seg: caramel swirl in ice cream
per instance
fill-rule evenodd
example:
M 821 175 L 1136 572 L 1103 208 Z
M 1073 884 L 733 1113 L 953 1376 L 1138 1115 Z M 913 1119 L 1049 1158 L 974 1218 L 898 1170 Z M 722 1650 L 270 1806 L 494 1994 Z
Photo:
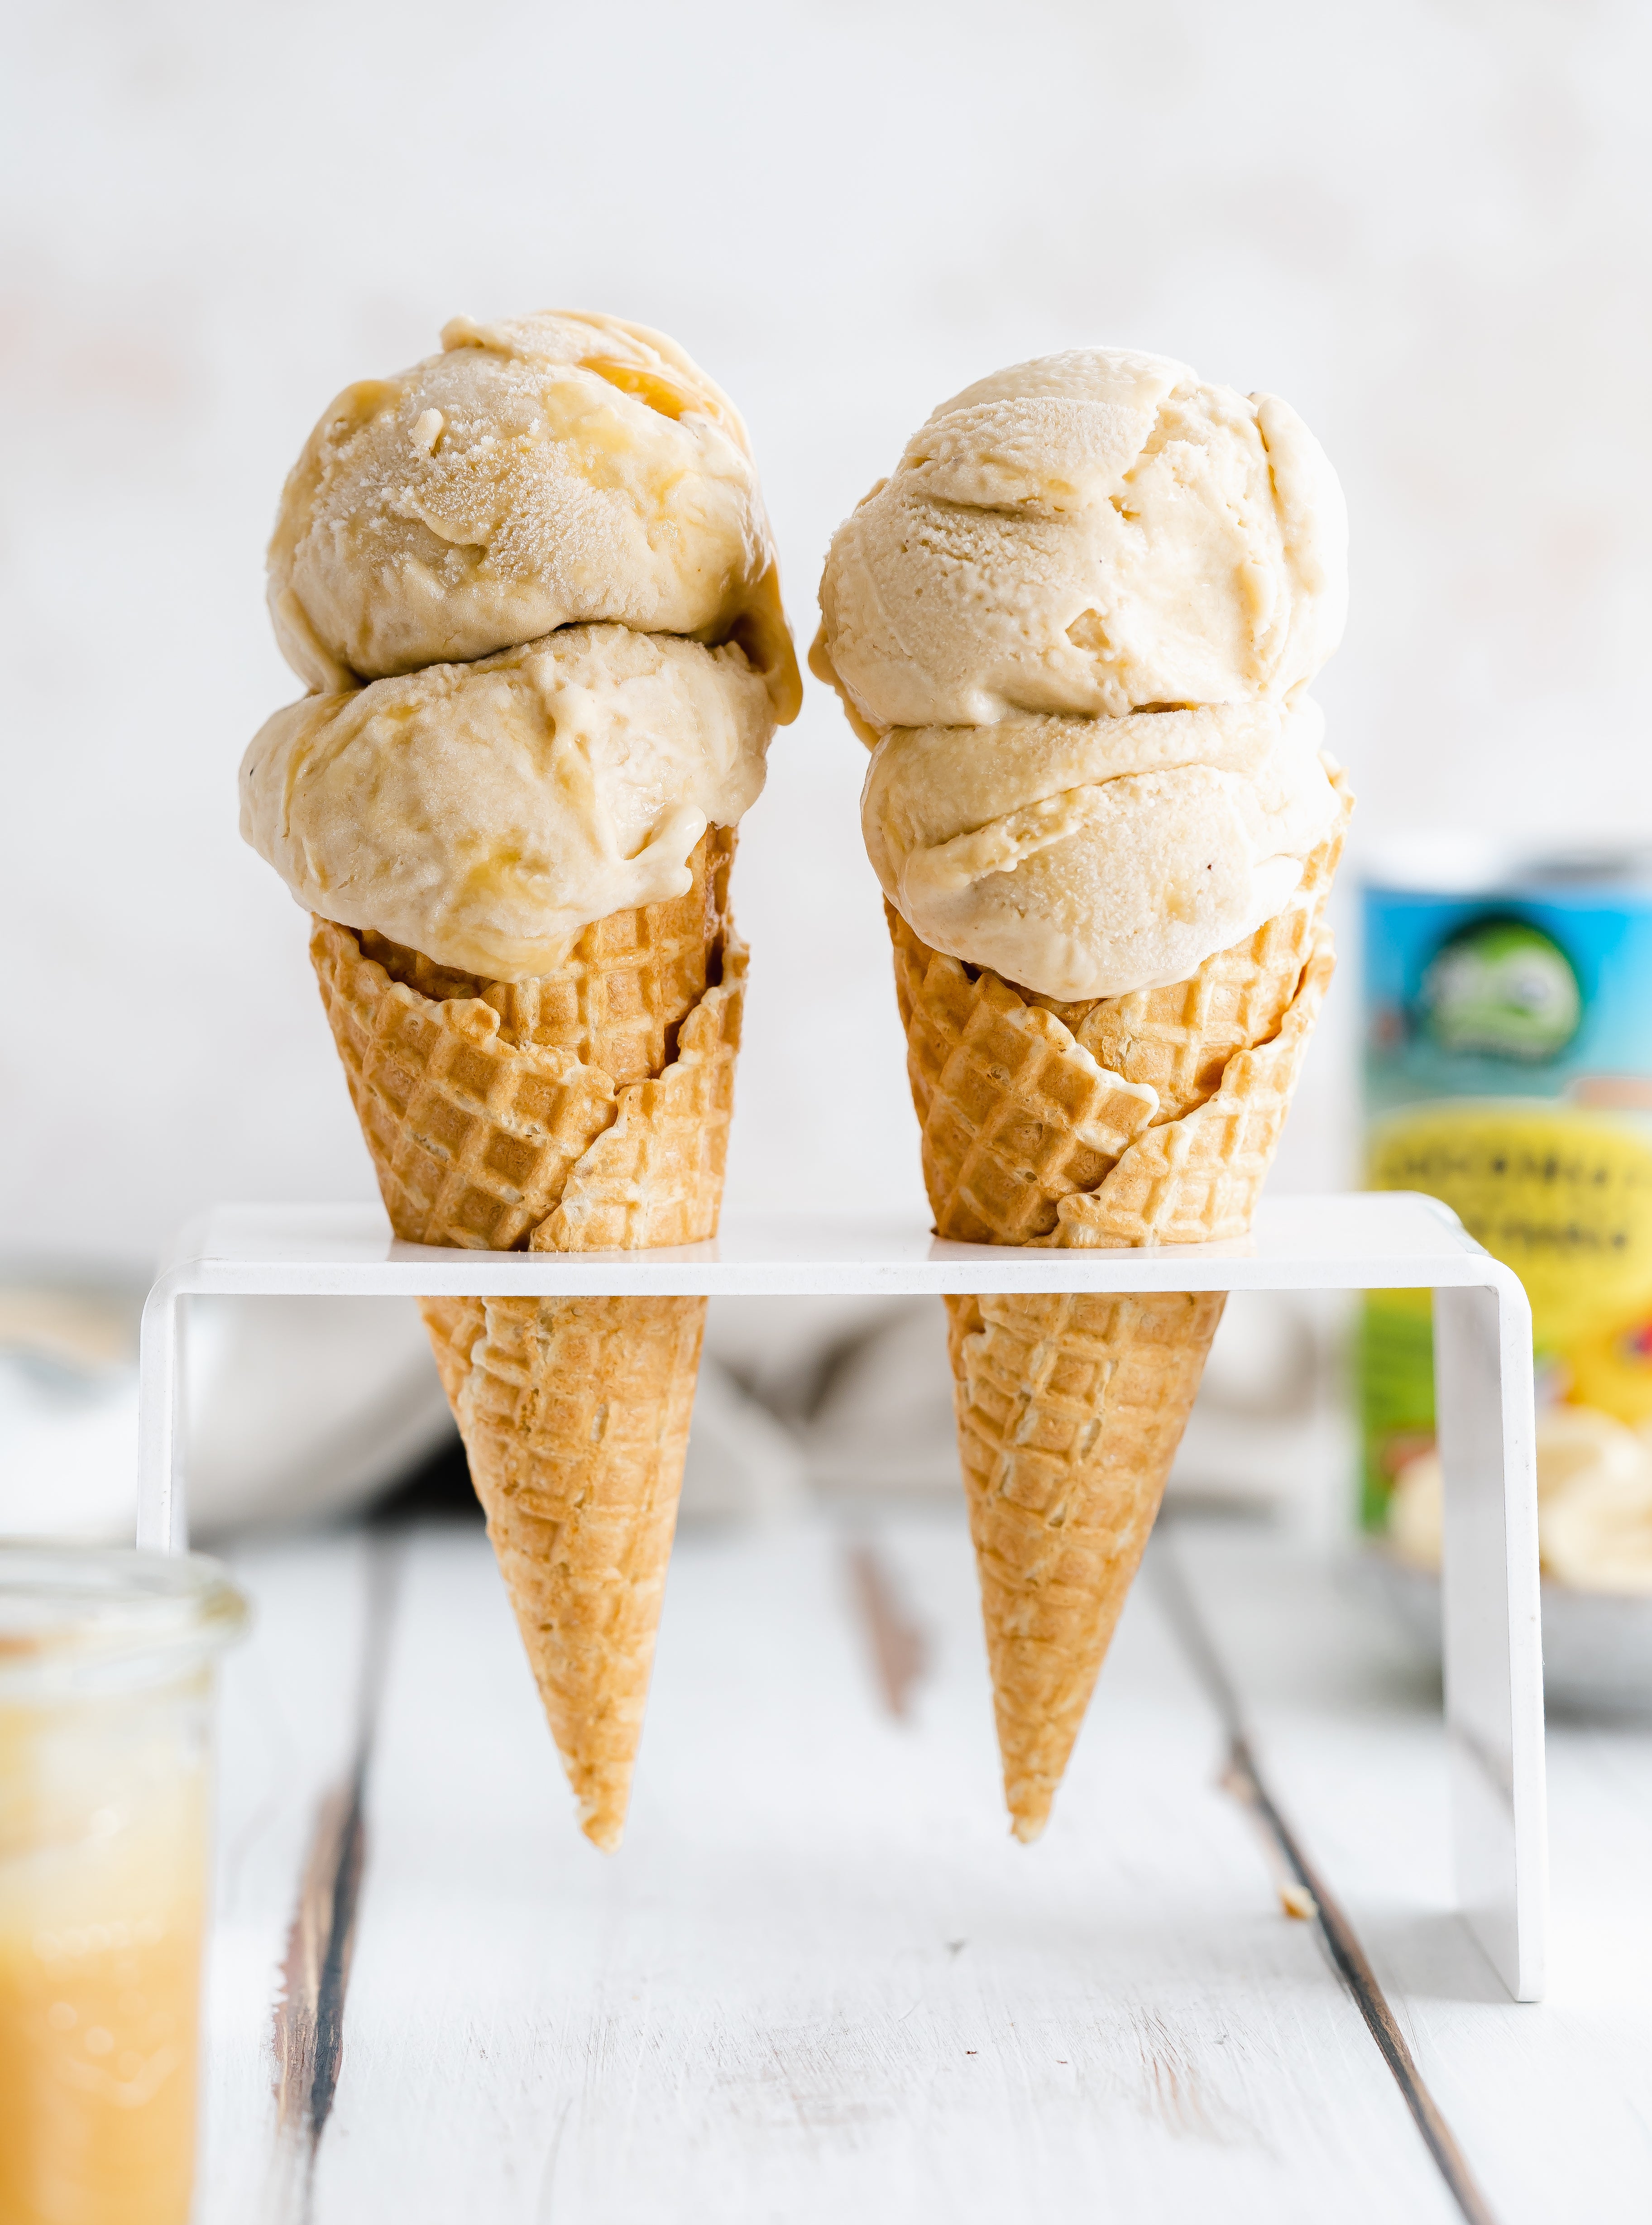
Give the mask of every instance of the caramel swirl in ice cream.
M 349 385 L 322 415 L 287 481 L 270 551 L 270 603 L 278 641 L 290 665 L 313 688 L 331 690 L 450 660 L 473 660 L 574 623 L 611 622 L 644 631 L 740 643 L 766 681 L 780 723 L 796 714 L 801 687 L 781 609 L 774 551 L 744 427 L 732 403 L 671 340 L 647 328 L 604 316 L 550 312 L 485 325 L 458 318 L 442 330 L 442 352 L 397 374 Z
M 241 765 L 241 830 L 305 907 L 334 922 L 377 931 L 457 970 L 513 982 L 556 967 L 583 926 L 687 892 L 689 855 L 709 824 L 734 827 L 762 789 L 768 740 L 800 707 L 801 683 L 780 601 L 774 553 L 743 423 L 726 396 L 670 339 L 614 318 L 552 311 L 486 326 L 459 318 L 442 331 L 442 352 L 401 374 L 348 387 L 318 423 L 286 485 L 270 555 L 270 604 L 283 654 L 315 692 L 267 720 Z

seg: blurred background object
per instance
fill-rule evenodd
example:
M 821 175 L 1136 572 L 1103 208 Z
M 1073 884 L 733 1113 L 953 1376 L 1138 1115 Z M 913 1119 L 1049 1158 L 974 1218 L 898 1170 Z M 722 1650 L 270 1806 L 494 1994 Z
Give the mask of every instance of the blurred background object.
M 263 551 L 282 480 L 316 415 L 343 384 L 429 353 L 449 315 L 589 304 L 663 326 L 735 396 L 753 430 L 801 646 L 829 532 L 937 402 L 999 364 L 1096 339 L 1178 354 L 1209 377 L 1286 394 L 1323 441 L 1346 487 L 1354 529 L 1354 615 L 1320 694 L 1361 803 L 1356 839 L 1455 823 L 1513 843 L 1652 835 L 1640 708 L 1652 424 L 1642 406 L 1652 159 L 1641 112 L 1652 18 L 1630 3 L 1406 0 L 1381 13 L 1278 0 L 1238 13 L 1211 0 L 1039 0 L 1010 15 L 985 4 L 733 4 L 707 18 L 641 0 L 619 42 L 604 11 L 478 0 L 461 26 L 428 0 L 24 2 L 8 48 L 1 396 L 10 430 L 0 567 L 8 687 L 0 925 L 31 986 L 30 1025 L 0 1049 L 0 1252 L 39 1296 L 0 1332 L 0 1518 L 119 1534 L 114 1453 L 131 1430 L 130 1305 L 168 1233 L 210 1201 L 362 1198 L 373 1184 L 303 954 L 304 920 L 236 834 L 235 769 L 246 738 L 298 687 L 276 655 L 263 606 Z M 743 832 L 735 897 L 754 969 L 728 1194 L 731 1210 L 829 1201 L 918 1218 L 924 1202 L 884 933 L 855 811 L 865 760 L 832 697 L 814 684 Z M 935 1311 L 808 1313 L 714 1314 L 688 1505 L 782 1506 L 812 1477 L 832 1491 L 952 1489 L 945 1362 Z M 213 1525 L 356 1503 L 449 1442 L 416 1325 L 353 1301 L 347 1322 L 249 1311 L 203 1319 L 197 1352 L 198 1506 Z M 1229 1309 L 1173 1488 L 1255 1500 L 1312 1479 L 1340 1493 L 1332 1322 L 1281 1305 Z M 1277 1189 L 1328 1189 L 1357 1178 L 1357 991 L 1350 968 L 1333 992 L 1273 1179 Z
M 1652 1593 L 1652 1456 L 1636 1429 L 1652 1422 L 1652 851 L 1506 853 L 1484 844 L 1448 848 L 1438 840 L 1395 847 L 1369 866 L 1363 917 L 1368 1181 L 1376 1188 L 1425 1190 L 1451 1206 L 1477 1239 L 1521 1275 L 1530 1299 L 1539 1393 L 1538 1480 L 1544 1569 L 1556 1583 L 1590 1592 Z M 1363 1439 L 1363 1523 L 1414 1563 L 1439 1566 L 1440 1475 L 1435 1452 L 1431 1309 L 1427 1292 L 1374 1292 L 1363 1302 L 1360 1356 Z
M 190 1301 L 185 1368 L 192 1535 L 208 1541 L 232 1531 L 341 1514 L 374 1500 L 448 1440 L 452 1424 L 416 1309 L 396 1299 L 212 1297 Z M 137 1415 L 137 1326 L 143 1293 L 115 1279 L 55 1283 L 0 1277 L 0 1533 L 111 1543 L 130 1541 L 134 1525 Z
M 1449 840 L 1439 831 L 1369 856 L 1363 922 L 1368 1182 L 1376 1188 L 1424 1190 L 1449 1204 L 1479 1242 L 1520 1274 L 1530 1300 L 1537 1393 L 1536 1468 L 1547 1687 L 1551 1700 L 1587 1708 L 1652 1709 L 1652 850 L 1592 848 L 1521 854 L 1484 841 Z M 1361 1520 L 1371 1549 L 1369 1578 L 1407 1627 L 1438 1653 L 1444 1520 L 1442 1467 L 1435 1448 L 1432 1303 L 1427 1291 L 1376 1291 L 1363 1300 L 1357 1360 L 1362 1424 Z
M 249 1604 L 215 1563 L 199 1557 L 22 1544 L 0 1543 L 0 2216 L 9 2221 L 91 2218 L 144 2225 L 188 2225 L 197 2145 L 198 2032 L 211 1877 L 213 1722 L 217 1658 L 245 1632 Z M 89 1309 L 64 1335 L 84 1349 Z
M 101 1282 L 88 1269 L 72 1278 L 37 1263 L 0 1273 L 0 1535 L 130 1544 L 134 1531 L 137 1426 L 137 1334 L 143 1296 L 142 1280 L 116 1274 Z
M 1559 1401 L 1538 1411 L 1536 1429 L 1538 1525 L 1543 1582 L 1542 1621 L 1545 1690 L 1549 1703 L 1582 1711 L 1652 1715 L 1652 1436 L 1587 1405 Z M 1438 1661 L 1440 1652 L 1443 1480 L 1438 1455 L 1431 1448 L 1415 1454 L 1401 1466 L 1391 1487 L 1383 1524 L 1359 1566 L 1358 1582 L 1384 1603 L 1424 1652 Z

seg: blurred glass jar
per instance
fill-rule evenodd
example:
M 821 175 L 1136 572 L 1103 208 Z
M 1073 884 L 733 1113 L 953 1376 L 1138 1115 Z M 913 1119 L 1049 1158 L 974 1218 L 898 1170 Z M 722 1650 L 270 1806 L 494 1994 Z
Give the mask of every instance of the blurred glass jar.
M 208 1899 L 212 1705 L 218 1653 L 244 1629 L 247 1605 L 215 1564 L 202 1558 L 28 1544 L 0 1544 L 0 2225 L 187 2225 L 194 2182 L 201 1957 Z

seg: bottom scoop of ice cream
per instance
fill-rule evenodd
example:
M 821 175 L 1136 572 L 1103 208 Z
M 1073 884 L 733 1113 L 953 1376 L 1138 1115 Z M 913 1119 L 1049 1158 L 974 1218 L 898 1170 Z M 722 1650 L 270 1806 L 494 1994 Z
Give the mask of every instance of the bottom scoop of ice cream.
M 1331 828 L 1338 806 L 1319 751 L 1324 721 L 1317 706 L 1305 698 L 1086 719 L 1026 716 L 986 726 L 894 729 L 874 750 L 861 803 L 868 855 L 889 901 L 928 945 L 1059 1001 L 1118 996 L 1187 979 L 1208 956 L 1240 941 L 1285 908 L 1301 878 L 1303 860 Z
M 349 692 L 312 695 L 276 713 L 252 740 L 241 766 L 242 834 L 280 874 L 301 905 L 345 925 L 376 930 L 446 965 L 506 982 L 545 973 L 562 961 L 570 938 L 594 920 L 680 895 L 689 887 L 688 856 L 708 824 L 734 826 L 761 790 L 774 715 L 764 680 L 739 649 L 598 625 L 571 627 L 474 663 L 437 665 Z

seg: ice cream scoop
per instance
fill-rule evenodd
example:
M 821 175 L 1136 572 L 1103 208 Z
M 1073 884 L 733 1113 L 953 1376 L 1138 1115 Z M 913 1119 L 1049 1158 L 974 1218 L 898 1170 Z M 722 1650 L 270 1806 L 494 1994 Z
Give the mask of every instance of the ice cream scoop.
M 269 555 L 269 605 L 283 656 L 309 686 L 327 691 L 450 660 L 479 658 L 574 623 L 613 621 L 641 631 L 740 643 L 765 679 L 781 722 L 796 714 L 801 688 L 782 612 L 773 548 L 744 428 L 731 403 L 671 340 L 645 327 L 599 315 L 547 312 L 488 325 L 458 318 L 442 330 L 442 352 L 393 377 L 357 382 L 338 396 L 315 427 L 285 487 Z
M 889 901 L 931 948 L 993 969 L 1042 995 L 1065 1000 L 1115 996 L 1185 979 L 1206 957 L 1242 940 L 1284 908 L 1302 878 L 1303 861 L 1331 829 L 1340 808 L 1318 751 L 1324 720 L 1314 703 L 1263 700 L 1103 719 L 1019 716 L 987 727 L 895 728 L 876 747 L 864 789 L 861 816 L 868 855 Z
M 352 690 L 310 695 L 274 714 L 250 745 L 241 766 L 242 835 L 279 872 L 300 904 L 329 920 L 377 931 L 445 965 L 499 981 L 517 981 L 560 965 L 578 929 L 610 914 L 680 897 L 689 887 L 689 856 L 709 824 L 733 827 L 760 792 L 774 717 L 768 692 L 742 650 L 602 625 L 574 627 L 472 663 L 444 662 Z
M 834 538 L 821 589 L 823 624 L 814 661 L 865 727 L 991 725 L 1017 712 L 1119 716 L 1135 709 L 1230 703 L 1284 694 L 1312 677 L 1339 640 L 1346 606 L 1346 514 L 1337 480 L 1318 444 L 1291 408 L 1270 395 L 1244 397 L 1165 358 L 1087 348 L 1037 359 L 985 378 L 940 406 Z
M 861 805 L 866 846 L 889 902 L 928 946 L 1059 1001 L 1121 996 L 1179 982 L 1281 912 L 1340 811 L 1318 752 L 1324 722 L 1304 691 L 1340 635 L 1345 605 L 1345 510 L 1336 478 L 1313 436 L 1284 403 L 1208 384 L 1169 358 L 1092 348 L 1033 360 L 983 379 L 933 412 L 899 462 L 834 536 L 821 589 L 823 622 L 811 662 L 837 688 L 858 733 L 874 751 Z

